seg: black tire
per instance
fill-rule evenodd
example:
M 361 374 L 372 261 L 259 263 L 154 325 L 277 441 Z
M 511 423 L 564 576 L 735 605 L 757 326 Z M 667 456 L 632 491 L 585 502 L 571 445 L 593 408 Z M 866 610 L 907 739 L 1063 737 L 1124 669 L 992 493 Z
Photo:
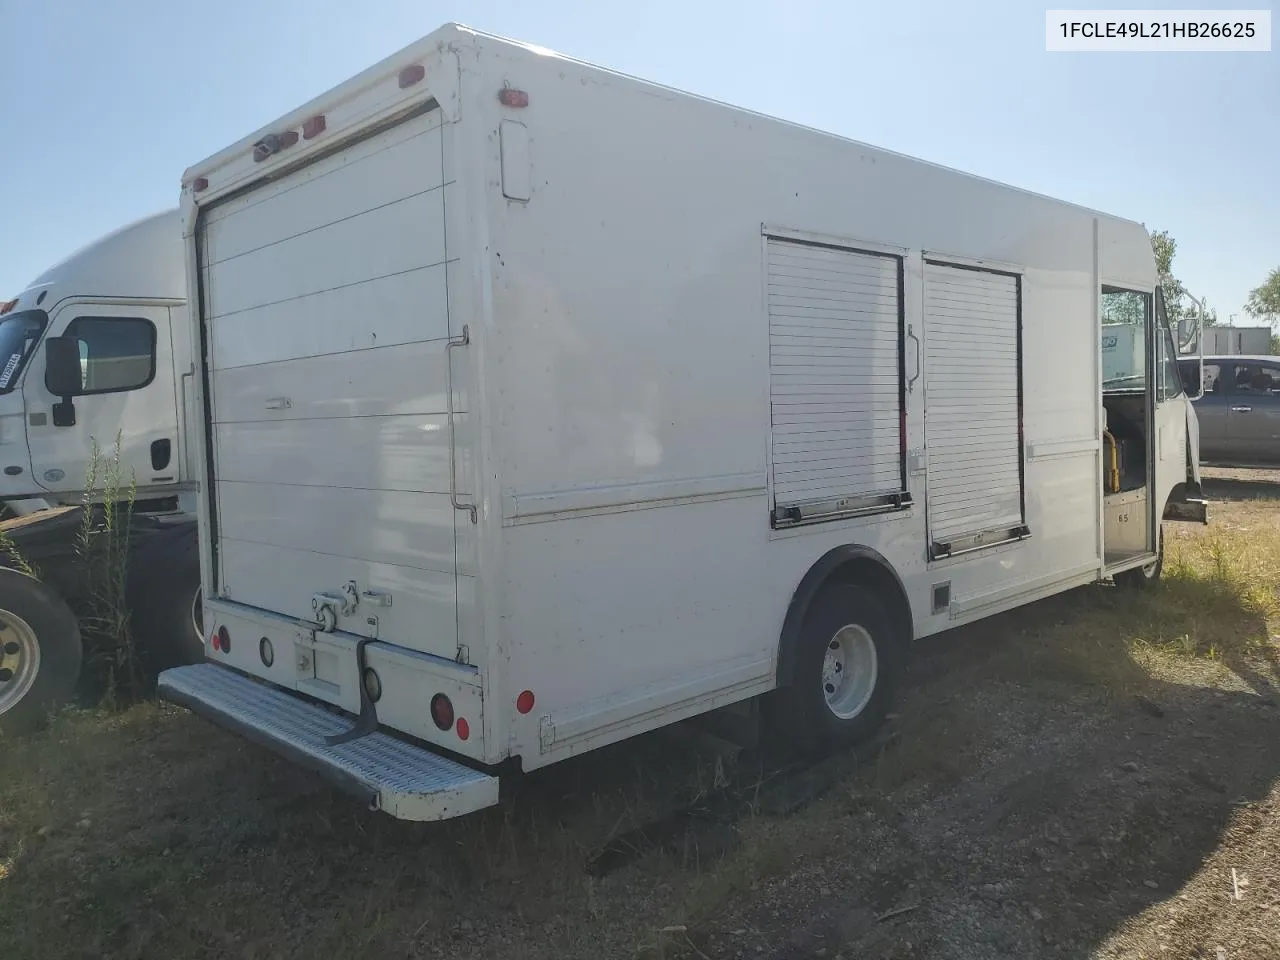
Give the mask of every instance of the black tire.
M 133 634 L 139 651 L 149 671 L 154 674 L 170 667 L 200 662 L 205 659 L 204 638 L 198 624 L 193 624 L 193 611 L 198 612 L 201 583 L 197 525 L 193 523 L 185 523 L 155 535 L 142 545 L 132 559 L 127 591 Z
M 52 710 L 72 699 L 80 675 L 82 659 L 82 640 L 77 619 L 57 591 L 47 584 L 13 569 L 0 568 L 0 652 L 6 677 L 0 684 L 0 728 L 7 733 L 27 732 L 40 726 Z M 21 665 L 24 661 L 34 664 L 34 677 L 25 683 L 21 679 L 24 672 Z M 23 642 L 38 647 L 38 660 L 29 657 L 20 647 Z M 27 687 L 19 696 L 20 684 Z
M 1149 589 L 1159 583 L 1162 574 L 1164 553 L 1163 525 L 1159 525 L 1158 530 L 1157 556 L 1154 562 L 1145 566 L 1124 571 L 1115 575 L 1114 580 L 1117 586 L 1133 589 Z
M 901 636 L 887 607 L 872 589 L 861 584 L 834 582 L 824 587 L 811 603 L 797 639 L 790 683 L 774 692 L 770 704 L 771 724 L 792 746 L 809 755 L 819 755 L 862 742 L 879 729 L 894 698 L 911 638 Z M 840 716 L 828 703 L 824 667 L 829 649 L 840 650 L 837 636 L 846 627 L 854 627 L 854 644 L 864 646 L 867 637 L 874 648 L 874 679 L 864 706 L 851 716 Z

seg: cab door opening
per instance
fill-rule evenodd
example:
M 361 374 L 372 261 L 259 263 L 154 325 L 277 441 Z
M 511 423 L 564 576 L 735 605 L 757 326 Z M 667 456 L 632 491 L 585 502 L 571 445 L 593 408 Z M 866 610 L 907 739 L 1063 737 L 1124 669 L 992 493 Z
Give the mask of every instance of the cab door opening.
M 1152 293 L 1103 284 L 1101 295 L 1101 346 L 1103 426 L 1102 446 L 1103 456 L 1102 482 L 1104 501 L 1104 563 L 1108 570 L 1156 554 L 1156 518 L 1154 511 L 1154 466 L 1153 329 L 1154 317 Z

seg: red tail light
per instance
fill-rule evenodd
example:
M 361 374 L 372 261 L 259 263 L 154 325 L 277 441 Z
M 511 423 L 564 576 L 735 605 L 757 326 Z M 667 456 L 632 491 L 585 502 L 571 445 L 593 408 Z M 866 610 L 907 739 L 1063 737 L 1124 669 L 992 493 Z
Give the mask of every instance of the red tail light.
M 430 708 L 433 721 L 439 729 L 447 731 L 454 725 L 454 712 L 452 704 L 448 697 L 442 693 L 438 693 L 431 699 Z
M 230 653 L 230 637 L 227 629 L 224 625 L 218 627 L 211 635 L 210 644 L 214 651 L 225 653 Z
M 466 741 L 469 737 L 469 722 L 464 718 L 458 718 L 456 727 L 456 731 L 460 740 Z
M 516 707 L 519 713 L 524 714 L 528 714 L 533 708 L 535 700 L 533 692 L 529 690 L 525 690 L 518 695 L 516 702 Z

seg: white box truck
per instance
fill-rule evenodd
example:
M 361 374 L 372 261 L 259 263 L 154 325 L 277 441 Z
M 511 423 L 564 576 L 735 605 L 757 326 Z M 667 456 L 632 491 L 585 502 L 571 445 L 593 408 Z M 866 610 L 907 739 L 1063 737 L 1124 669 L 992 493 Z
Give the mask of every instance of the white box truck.
M 98 513 L 114 510 L 127 522 L 130 545 L 128 584 L 133 634 L 151 667 L 202 660 L 195 510 L 196 475 L 187 441 L 192 371 L 181 213 L 175 208 L 125 225 L 77 251 L 41 273 L 15 297 L 0 304 L 0 500 L 19 516 L 0 523 L 0 534 L 17 549 L 0 554 L 0 729 L 28 728 L 73 694 L 82 663 L 81 637 L 76 615 L 88 609 L 86 569 L 77 551 L 82 506 Z M 133 503 L 105 503 L 105 489 L 85 490 L 96 443 L 102 457 L 113 458 L 118 435 L 120 495 L 136 483 Z M 58 386 L 50 376 L 56 353 L 68 360 L 70 380 Z M 39 581 L 22 572 L 23 560 L 38 569 Z
M 533 47 L 448 25 L 185 172 L 183 192 L 202 422 L 199 510 L 208 662 L 164 672 L 160 695 L 331 776 L 373 807 L 407 820 L 449 818 L 496 802 L 500 760 L 534 769 L 675 721 L 750 700 L 802 749 L 825 750 L 859 740 L 882 722 L 912 640 L 1104 578 L 1146 584 L 1160 575 L 1163 515 L 1203 516 L 1179 383 L 1147 233 L 1141 225 L 610 72 Z M 1101 388 L 1100 310 L 1110 297 L 1129 298 L 1146 316 L 1142 368 L 1113 392 Z M 1104 457 L 1104 431 L 1126 442 L 1125 470 Z

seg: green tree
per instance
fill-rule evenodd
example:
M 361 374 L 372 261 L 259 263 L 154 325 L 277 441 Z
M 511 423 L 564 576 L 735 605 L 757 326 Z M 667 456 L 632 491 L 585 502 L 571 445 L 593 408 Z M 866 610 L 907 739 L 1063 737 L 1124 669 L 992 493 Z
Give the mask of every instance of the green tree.
M 1187 288 L 1173 275 L 1172 265 L 1178 244 L 1166 229 L 1151 235 L 1151 243 L 1158 274 L 1160 278 L 1167 313 L 1171 324 L 1176 324 L 1186 309 L 1183 303 L 1183 298 Z
M 1255 318 L 1266 319 L 1268 323 L 1273 323 L 1280 315 L 1280 266 L 1270 271 L 1262 285 L 1252 290 L 1244 308 L 1246 313 Z
M 1166 229 L 1151 234 L 1150 241 L 1162 289 L 1166 310 L 1170 323 L 1176 327 L 1179 320 L 1187 310 L 1187 302 L 1183 302 L 1186 288 L 1173 274 L 1172 265 L 1178 244 Z M 1103 299 L 1103 317 L 1105 323 L 1125 323 L 1140 324 L 1145 321 L 1141 298 L 1118 295 L 1114 295 Z M 1216 312 L 1206 319 L 1206 324 L 1216 323 Z

